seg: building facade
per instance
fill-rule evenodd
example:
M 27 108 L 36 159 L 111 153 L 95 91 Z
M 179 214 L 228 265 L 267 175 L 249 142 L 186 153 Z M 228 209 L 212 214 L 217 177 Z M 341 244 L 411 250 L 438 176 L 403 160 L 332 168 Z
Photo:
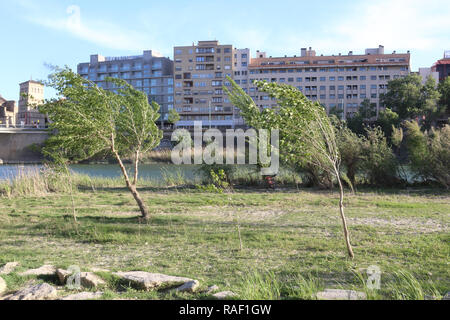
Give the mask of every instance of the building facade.
M 417 73 L 422 79 L 422 83 L 424 84 L 430 76 L 438 83 L 439 81 L 439 73 L 431 70 L 433 69 L 431 68 L 419 68 L 418 72 Z
M 231 86 L 230 82 L 226 79 L 227 75 L 233 79 L 236 61 L 235 56 L 237 52 L 232 45 L 222 45 L 217 41 L 199 41 L 197 45 L 193 44 L 190 46 L 178 46 L 174 48 L 174 72 L 175 94 L 175 107 L 181 118 L 177 125 L 179 127 L 192 128 L 195 121 L 201 121 L 204 127 L 218 128 L 222 129 L 234 127 L 234 109 L 227 96 L 223 91 L 223 86 Z
M 173 79 L 173 61 L 151 50 L 146 50 L 142 55 L 121 57 L 104 57 L 100 55 L 91 55 L 90 63 L 80 63 L 77 68 L 78 74 L 91 81 L 106 90 L 114 90 L 112 86 L 105 81 L 107 77 L 119 78 L 125 80 L 136 89 L 146 93 L 150 102 L 155 101 L 161 106 L 160 110 L 161 116 L 158 122 L 161 126 L 167 122 L 169 110 L 173 109 L 174 94 Z
M 437 72 L 439 75 L 439 80 L 440 82 L 445 80 L 446 78 L 450 76 L 450 51 L 445 51 L 444 56 L 444 58 L 437 61 L 432 67 L 432 71 Z
M 388 81 L 409 75 L 410 69 L 410 53 L 399 54 L 394 52 L 390 54 L 384 54 L 384 46 L 373 49 L 366 49 L 364 54 L 354 55 L 352 51 L 345 55 L 319 56 L 311 49 L 302 48 L 300 56 L 288 57 L 267 57 L 265 53 L 259 51 L 256 58 L 252 59 L 248 69 L 249 78 L 247 83 L 251 84 L 256 80 L 263 80 L 291 85 L 297 88 L 304 93 L 306 97 L 313 101 L 320 101 L 328 110 L 335 108 L 342 111 L 343 117 L 347 117 L 358 111 L 359 106 L 365 99 L 369 99 L 377 108 L 377 114 L 382 107 L 379 100 L 381 94 L 386 93 Z M 276 106 L 277 102 L 265 93 L 259 92 L 255 86 L 251 85 L 248 90 L 255 103 L 262 108 L 270 108 Z
M 0 95 L 0 127 L 8 127 L 16 124 L 16 119 L 18 111 L 18 109 L 17 105 L 15 101 L 9 101 L 4 98 Z
M 47 122 L 47 118 L 45 114 L 39 113 L 38 106 L 44 102 L 44 84 L 36 81 L 31 80 L 20 84 L 20 96 L 18 106 L 18 115 L 16 121 L 17 125 L 36 126 L 45 126 Z

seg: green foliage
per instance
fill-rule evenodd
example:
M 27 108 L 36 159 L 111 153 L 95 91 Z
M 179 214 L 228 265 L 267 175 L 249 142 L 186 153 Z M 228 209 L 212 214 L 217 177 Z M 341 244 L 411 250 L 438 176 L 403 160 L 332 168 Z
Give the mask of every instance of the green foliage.
M 378 118 L 375 125 L 380 126 L 386 137 L 391 137 L 392 135 L 392 128 L 395 127 L 399 126 L 400 122 L 400 120 L 399 115 L 395 112 L 388 108 L 386 108 L 386 109 L 380 112 Z
M 430 77 L 426 80 L 425 84 L 422 84 L 422 78 L 418 75 L 409 75 L 406 77 L 392 80 L 388 84 L 388 93 L 381 95 L 381 103 L 394 111 L 398 114 L 400 120 L 419 118 L 423 119 L 426 127 L 428 128 L 439 118 L 442 113 L 442 108 L 440 108 L 438 103 L 440 99 L 441 95 L 437 89 L 434 78 Z
M 448 116 L 450 113 L 450 77 L 447 77 L 445 80 L 439 83 L 438 88 L 440 94 L 440 98 L 439 103 L 444 109 Z
M 168 119 L 169 123 L 174 124 L 176 124 L 181 118 L 179 114 L 175 109 L 170 109 L 169 112 Z
M 225 169 L 221 168 L 223 166 L 212 165 L 214 166 L 208 165 L 202 165 L 201 170 L 205 176 L 206 180 L 209 183 L 205 186 L 197 186 L 197 188 L 204 191 L 221 193 L 230 187 L 229 179 Z
M 356 173 L 360 170 L 361 162 L 363 158 L 363 138 L 355 133 L 346 126 L 344 122 L 339 122 L 335 123 L 336 131 L 337 143 L 341 158 L 342 163 L 346 170 L 346 175 L 353 186 L 356 186 Z
M 229 95 L 231 102 L 241 110 L 241 114 L 248 125 L 257 129 L 280 129 L 280 158 L 295 167 L 304 167 L 309 164 L 318 167 L 323 170 L 334 171 L 329 155 L 335 158 L 337 150 L 333 148 L 335 140 L 334 130 L 324 108 L 317 102 L 313 102 L 308 99 L 298 90 L 292 86 L 256 81 L 255 83 L 259 91 L 268 93 L 270 97 L 275 98 L 278 103 L 277 109 L 265 109 L 261 111 L 247 94 L 229 78 L 232 85 L 232 92 L 225 87 L 225 92 Z
M 406 131 L 406 142 L 409 154 L 411 169 L 415 174 L 425 180 L 430 180 L 435 181 L 448 189 L 450 186 L 450 126 L 447 125 L 440 129 L 433 129 L 429 131 L 422 132 L 419 126 L 416 122 L 405 122 Z
M 419 75 L 408 75 L 407 77 L 391 80 L 388 84 L 388 93 L 381 95 L 381 103 L 386 107 L 391 109 L 397 113 L 401 119 L 406 119 L 414 116 L 422 109 L 421 105 L 422 101 L 421 97 L 422 79 Z
M 398 181 L 397 175 L 398 163 L 396 158 L 387 142 L 386 138 L 381 128 L 377 127 L 375 128 L 370 128 L 366 129 L 366 133 L 367 137 L 363 138 L 362 145 L 362 158 L 361 169 L 370 184 L 379 185 L 395 185 Z
M 68 68 L 54 70 L 56 71 L 50 75 L 47 85 L 55 89 L 59 97 L 48 101 L 41 107 L 41 111 L 47 113 L 51 121 L 50 126 L 52 134 L 43 150 L 44 154 L 53 158 L 60 157 L 76 161 L 86 160 L 102 152 L 109 154 L 114 146 L 120 155 L 124 156 L 140 152 L 145 152 L 155 147 L 162 138 L 162 133 L 156 126 L 155 122 L 159 115 L 159 106 L 154 102 L 150 105 L 145 94 L 132 88 L 125 80 L 109 78 L 107 80 L 110 85 L 116 88 L 116 92 L 106 91 L 78 75 Z
M 392 126 L 392 130 L 391 141 L 394 147 L 399 148 L 403 141 L 404 137 L 403 133 L 403 129 L 401 127 L 399 128 Z

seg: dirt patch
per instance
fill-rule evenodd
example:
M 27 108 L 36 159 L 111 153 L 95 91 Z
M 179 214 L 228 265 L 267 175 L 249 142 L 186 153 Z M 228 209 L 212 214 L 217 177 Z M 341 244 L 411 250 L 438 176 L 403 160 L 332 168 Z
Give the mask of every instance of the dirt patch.
M 391 227 L 397 229 L 402 229 L 402 231 L 408 231 L 414 233 L 425 233 L 446 232 L 450 231 L 449 225 L 445 224 L 440 221 L 431 219 L 393 219 L 369 218 L 349 218 L 349 225 L 366 225 L 378 227 Z

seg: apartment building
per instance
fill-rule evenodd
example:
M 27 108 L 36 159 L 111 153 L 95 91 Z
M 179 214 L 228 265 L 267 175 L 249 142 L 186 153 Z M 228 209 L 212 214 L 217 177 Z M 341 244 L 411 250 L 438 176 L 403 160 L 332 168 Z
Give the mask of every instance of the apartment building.
M 108 77 L 119 78 L 125 80 L 135 88 L 147 94 L 150 101 L 155 101 L 161 106 L 160 110 L 161 116 L 158 122 L 161 126 L 168 120 L 168 114 L 169 110 L 173 109 L 174 94 L 173 83 L 173 61 L 152 50 L 145 50 L 142 55 L 119 57 L 104 57 L 100 55 L 91 55 L 89 63 L 80 63 L 77 69 L 79 74 L 85 78 L 91 80 L 99 86 L 106 90 L 114 90 L 114 88 L 104 80 Z
M 18 115 L 15 122 L 19 125 L 35 125 L 44 126 L 47 122 L 47 118 L 45 114 L 40 113 L 37 107 L 44 102 L 44 84 L 40 82 L 30 80 L 20 84 L 20 96 L 18 106 Z
M 233 78 L 236 84 L 240 85 L 245 92 L 248 93 L 250 85 L 249 81 L 248 72 L 248 67 L 251 61 L 251 53 L 250 49 L 246 48 L 247 49 L 234 49 L 234 60 L 235 58 L 234 67 Z M 233 122 L 234 120 L 234 127 L 245 127 L 245 123 L 240 115 L 240 111 L 238 107 L 234 107 Z
M 258 52 L 256 58 L 252 59 L 248 67 L 249 81 L 250 85 L 255 80 L 263 80 L 291 85 L 297 88 L 313 101 L 319 101 L 328 109 L 337 108 L 342 111 L 343 117 L 347 117 L 356 112 L 363 101 L 368 98 L 377 108 L 377 113 L 382 107 L 379 99 L 381 94 L 386 93 L 388 81 L 408 75 L 410 71 L 410 53 L 397 53 L 385 54 L 383 45 L 373 49 L 366 49 L 364 54 L 354 55 L 351 51 L 346 55 L 317 56 L 315 50 L 303 48 L 300 56 L 288 57 L 267 57 L 265 52 Z M 248 90 L 250 95 L 260 108 L 270 108 L 276 106 L 277 102 L 266 94 L 258 91 L 255 86 L 251 85 Z
M 437 61 L 431 68 L 433 72 L 437 72 L 439 75 L 439 80 L 440 82 L 445 80 L 446 78 L 450 76 L 450 51 L 445 51 L 444 54 L 444 58 Z
M 235 55 L 239 55 L 240 59 L 242 59 L 240 52 L 234 49 L 232 45 L 222 45 L 217 41 L 199 41 L 197 45 L 193 44 L 190 46 L 180 46 L 174 47 L 174 61 L 175 109 L 180 115 L 181 119 L 177 124 L 178 127 L 192 128 L 195 121 L 201 121 L 204 127 L 224 129 L 234 127 L 234 109 L 227 96 L 223 91 L 223 86 L 230 86 L 230 82 L 226 80 L 227 75 L 233 79 L 236 60 Z

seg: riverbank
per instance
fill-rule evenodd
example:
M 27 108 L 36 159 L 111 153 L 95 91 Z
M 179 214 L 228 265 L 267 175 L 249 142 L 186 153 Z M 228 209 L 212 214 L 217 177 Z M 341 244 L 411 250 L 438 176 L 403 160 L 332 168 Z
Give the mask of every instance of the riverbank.
M 207 193 L 177 182 L 170 185 L 151 185 L 141 182 L 139 190 L 153 215 L 148 223 L 140 223 L 138 210 L 132 197 L 125 188 L 121 179 L 77 177 L 76 188 L 60 191 L 53 189 L 65 187 L 34 185 L 41 193 L 32 194 L 24 188 L 21 196 L 0 197 L 0 264 L 17 260 L 21 265 L 17 272 L 47 264 L 65 268 L 76 264 L 83 270 L 99 268 L 115 271 L 141 270 L 198 279 L 204 288 L 216 284 L 222 291 L 231 290 L 244 299 L 286 299 L 291 298 L 312 299 L 317 291 L 327 288 L 345 288 L 367 292 L 370 299 L 420 299 L 427 295 L 444 295 L 450 288 L 450 276 L 448 271 L 450 194 L 442 190 L 430 189 L 391 190 L 384 192 L 372 189 L 361 190 L 355 195 L 347 194 L 345 204 L 356 258 L 350 261 L 346 256 L 338 210 L 339 193 L 309 189 L 286 188 L 276 191 L 261 189 L 236 189 L 231 193 Z M 204 295 L 159 291 L 144 292 L 118 284 L 117 279 L 109 273 L 98 272 L 107 282 L 102 298 L 173 299 L 202 299 Z M 382 270 L 381 290 L 370 291 L 365 287 L 366 269 L 374 264 Z M 16 273 L 4 277 L 11 291 L 21 287 L 29 280 L 40 282 L 45 279 L 37 277 L 19 277 Z M 74 223 L 74 212 L 79 223 Z

